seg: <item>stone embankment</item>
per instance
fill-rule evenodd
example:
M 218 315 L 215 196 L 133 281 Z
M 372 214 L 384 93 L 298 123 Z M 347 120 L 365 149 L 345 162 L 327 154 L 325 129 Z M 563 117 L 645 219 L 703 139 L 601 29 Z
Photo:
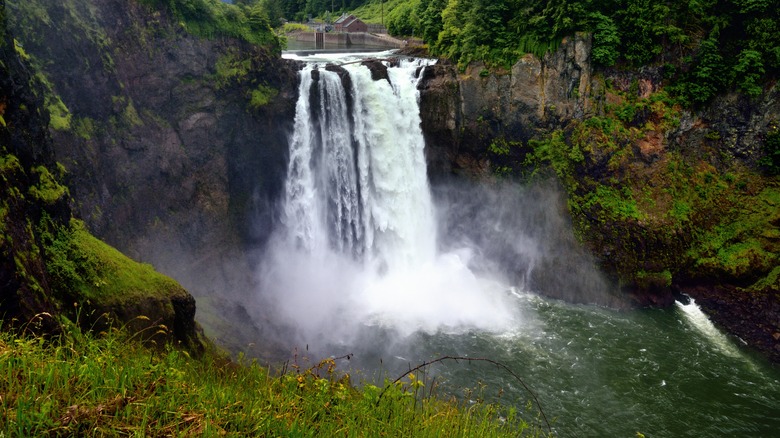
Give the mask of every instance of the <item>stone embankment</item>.
M 354 32 L 350 33 L 342 32 L 328 32 L 326 33 L 320 33 L 326 46 L 350 47 L 354 46 L 384 48 L 391 49 L 404 47 L 405 42 L 385 34 L 379 34 L 360 32 Z M 316 32 L 298 32 L 287 37 L 298 42 L 306 42 L 315 43 L 318 33 Z

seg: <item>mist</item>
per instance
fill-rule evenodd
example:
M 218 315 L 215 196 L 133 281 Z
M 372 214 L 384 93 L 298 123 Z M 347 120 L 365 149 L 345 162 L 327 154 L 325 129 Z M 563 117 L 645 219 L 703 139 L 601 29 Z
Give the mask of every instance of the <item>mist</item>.
M 308 349 L 313 355 L 329 356 L 359 351 L 373 357 L 398 357 L 406 354 L 418 336 L 477 332 L 497 334 L 534 329 L 534 316 L 518 303 L 520 295 L 541 293 L 573 302 L 615 305 L 620 301 L 614 287 L 602 277 L 592 259 L 578 247 L 566 214 L 561 191 L 553 182 L 543 182 L 525 186 L 506 181 L 481 184 L 470 182 L 452 182 L 431 188 L 436 234 L 436 252 L 434 257 L 420 264 L 387 269 L 327 246 L 314 251 L 301 247 L 288 234 L 284 225 L 280 223 L 254 272 L 257 288 L 255 308 L 271 317 L 265 322 L 282 329 L 277 343 L 288 346 L 289 351 Z

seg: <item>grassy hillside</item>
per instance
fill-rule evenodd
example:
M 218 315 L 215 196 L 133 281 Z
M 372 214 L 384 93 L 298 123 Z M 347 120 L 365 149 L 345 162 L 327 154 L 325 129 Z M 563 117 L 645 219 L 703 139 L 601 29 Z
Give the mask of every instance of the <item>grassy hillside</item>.
M 254 363 L 238 365 L 216 356 L 195 360 L 182 351 L 170 349 L 162 353 L 154 353 L 142 347 L 124 331 L 113 329 L 99 335 L 86 335 L 75 329 L 50 343 L 39 338 L 22 338 L 0 332 L 0 434 L 7 437 L 56 436 L 316 436 L 413 436 L 417 437 L 462 436 L 496 437 L 507 436 L 540 436 L 542 432 L 524 421 L 516 410 L 480 403 L 465 406 L 424 396 L 432 391 L 412 374 L 386 389 L 367 384 L 359 389 L 352 385 L 349 376 L 337 373 L 335 359 L 328 359 L 306 369 L 294 365 L 290 371 L 277 376 Z

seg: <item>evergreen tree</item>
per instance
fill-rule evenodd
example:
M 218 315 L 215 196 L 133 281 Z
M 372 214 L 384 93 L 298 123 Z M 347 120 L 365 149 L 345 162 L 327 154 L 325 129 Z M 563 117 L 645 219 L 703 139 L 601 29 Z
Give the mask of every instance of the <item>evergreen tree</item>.
M 438 42 L 439 34 L 442 30 L 443 26 L 442 13 L 448 2 L 447 0 L 420 0 L 417 10 L 417 15 L 420 21 L 421 35 L 425 42 L 433 46 Z
M 419 7 L 420 0 L 412 0 L 401 4 L 394 9 L 388 14 L 387 21 L 388 32 L 393 35 L 403 36 L 420 35 L 421 30 L 420 21 L 417 15 L 417 11 Z
M 456 60 L 458 59 L 461 52 L 460 47 L 462 43 L 461 33 L 465 23 L 465 17 L 469 4 L 469 0 L 448 0 L 446 6 L 441 13 L 441 30 L 438 34 L 438 38 L 434 47 L 436 52 Z
M 599 12 L 590 13 L 590 18 L 593 25 L 593 42 L 591 54 L 594 62 L 604 66 L 612 66 L 617 62 L 619 55 L 620 35 L 616 24 L 611 18 Z

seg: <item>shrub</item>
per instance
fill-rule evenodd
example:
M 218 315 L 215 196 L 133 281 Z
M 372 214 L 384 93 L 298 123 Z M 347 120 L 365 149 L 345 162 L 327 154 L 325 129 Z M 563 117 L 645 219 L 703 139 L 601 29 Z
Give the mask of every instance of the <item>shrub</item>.
M 773 126 L 770 131 L 766 134 L 763 145 L 763 149 L 764 157 L 761 158 L 760 163 L 765 169 L 768 174 L 773 176 L 780 175 L 780 130 L 775 126 Z

